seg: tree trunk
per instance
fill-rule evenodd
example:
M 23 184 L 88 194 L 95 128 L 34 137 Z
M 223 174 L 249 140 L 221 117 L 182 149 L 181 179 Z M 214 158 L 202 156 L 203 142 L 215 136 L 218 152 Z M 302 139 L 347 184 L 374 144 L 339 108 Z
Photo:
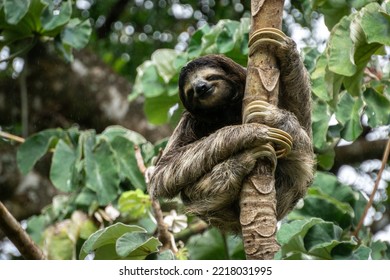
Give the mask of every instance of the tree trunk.
M 280 248 L 275 239 L 277 222 L 276 215 L 276 197 L 274 173 L 276 165 L 276 157 L 275 152 L 272 146 L 268 144 L 264 146 L 264 157 L 258 160 L 257 166 L 248 178 L 243 185 L 240 202 L 240 220 L 246 255 L 247 259 L 273 259 L 274 255 Z M 243 103 L 243 112 L 245 112 L 251 102 L 258 100 L 264 101 L 272 104 L 277 105 L 279 88 L 278 78 L 280 73 L 274 56 L 272 50 L 265 47 L 260 50 L 253 53 L 249 52 L 248 63 L 248 71 L 246 83 L 245 95 Z M 252 14 L 251 23 L 250 38 L 259 29 L 270 27 L 281 29 L 282 23 L 282 17 L 284 0 L 251 0 L 251 6 Z M 256 118 L 252 118 L 250 122 L 257 122 Z M 248 122 L 244 118 L 243 122 Z

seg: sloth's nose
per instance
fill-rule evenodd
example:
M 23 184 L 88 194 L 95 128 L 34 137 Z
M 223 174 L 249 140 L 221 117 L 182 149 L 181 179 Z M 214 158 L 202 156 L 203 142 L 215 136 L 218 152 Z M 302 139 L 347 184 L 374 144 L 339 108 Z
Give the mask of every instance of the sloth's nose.
M 195 92 L 197 96 L 201 97 L 205 95 L 205 94 L 209 92 L 212 87 L 213 86 L 205 82 L 198 82 L 195 86 Z

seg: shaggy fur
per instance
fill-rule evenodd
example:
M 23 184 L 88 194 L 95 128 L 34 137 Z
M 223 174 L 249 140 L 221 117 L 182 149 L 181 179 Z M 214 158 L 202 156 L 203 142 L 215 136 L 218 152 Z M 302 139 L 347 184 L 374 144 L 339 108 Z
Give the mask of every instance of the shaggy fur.
M 241 124 L 242 106 L 246 75 L 246 70 L 228 58 L 218 55 L 210 55 L 194 60 L 182 69 L 179 81 L 180 98 L 187 110 L 183 115 L 155 168 L 150 184 L 152 196 L 172 198 L 180 194 L 189 212 L 196 214 L 213 225 L 225 231 L 240 232 L 239 213 L 239 200 L 241 188 L 244 179 L 254 168 L 258 155 L 259 146 L 268 142 L 268 126 L 281 129 L 289 133 L 293 139 L 293 148 L 287 157 L 279 159 L 275 174 L 277 198 L 277 218 L 281 219 L 293 208 L 298 200 L 303 197 L 313 178 L 313 156 L 311 134 L 311 101 L 308 76 L 292 40 L 286 37 L 284 44 L 275 50 L 281 69 L 281 83 L 278 108 L 270 104 L 263 121 L 264 125 L 255 123 Z

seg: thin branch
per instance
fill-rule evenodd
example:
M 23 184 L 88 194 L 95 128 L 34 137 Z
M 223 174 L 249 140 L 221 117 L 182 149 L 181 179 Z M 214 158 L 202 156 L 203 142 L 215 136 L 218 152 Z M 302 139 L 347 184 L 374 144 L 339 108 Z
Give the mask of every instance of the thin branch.
M 390 151 L 390 137 L 387 142 L 386 148 L 383 155 L 381 167 L 378 173 L 374 187 L 369 199 L 368 203 L 367 203 L 365 208 L 363 214 L 360 219 L 357 227 L 354 233 L 353 234 L 357 239 L 358 237 L 359 232 L 363 225 L 363 223 L 367 215 L 369 208 L 372 206 L 375 194 L 376 194 L 382 175 L 384 169 L 388 160 L 389 155 Z
M 25 259 L 34 260 L 42 260 L 46 258 L 40 248 L 34 243 L 30 237 L 13 216 L 9 212 L 5 207 L 1 201 L 0 204 L 0 228 L 16 247 Z
M 2 131 L 0 131 L 0 137 L 3 138 L 14 141 L 20 143 L 24 143 L 25 141 L 25 139 L 21 137 L 15 135 Z
M 155 217 L 157 222 L 158 234 L 158 239 L 162 242 L 163 246 L 162 245 L 162 250 L 170 249 L 174 253 L 178 252 L 173 234 L 168 231 L 168 227 L 165 223 L 163 219 L 163 215 L 159 201 L 151 195 L 152 206 Z M 140 148 L 138 146 L 134 146 L 137 163 L 138 167 L 144 176 L 147 171 L 146 167 L 143 160 Z

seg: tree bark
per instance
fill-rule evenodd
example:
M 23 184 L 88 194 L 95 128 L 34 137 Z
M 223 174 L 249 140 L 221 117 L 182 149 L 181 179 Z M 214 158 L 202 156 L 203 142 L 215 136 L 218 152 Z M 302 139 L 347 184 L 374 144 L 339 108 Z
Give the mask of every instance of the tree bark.
M 34 243 L 26 232 L 15 219 L 8 211 L 0 201 L 0 227 L 1 229 L 17 248 L 21 254 L 25 259 L 34 260 L 41 260 L 45 259 L 44 255 L 38 246 Z
M 264 157 L 258 161 L 257 166 L 243 185 L 240 202 L 240 220 L 246 255 L 247 259 L 273 259 L 274 255 L 280 248 L 275 239 L 277 222 L 276 215 L 276 197 L 274 173 L 276 165 L 276 155 L 271 145 L 264 146 Z M 251 102 L 258 100 L 264 101 L 272 104 L 277 105 L 278 101 L 279 83 L 278 84 L 279 70 L 273 52 L 269 48 L 265 47 L 250 54 L 248 58 L 248 70 L 245 93 L 243 104 L 243 112 L 245 112 Z M 259 29 L 270 27 L 281 29 L 282 23 L 282 17 L 284 0 L 251 0 L 251 24 L 250 37 Z M 252 117 L 251 122 L 260 120 Z

